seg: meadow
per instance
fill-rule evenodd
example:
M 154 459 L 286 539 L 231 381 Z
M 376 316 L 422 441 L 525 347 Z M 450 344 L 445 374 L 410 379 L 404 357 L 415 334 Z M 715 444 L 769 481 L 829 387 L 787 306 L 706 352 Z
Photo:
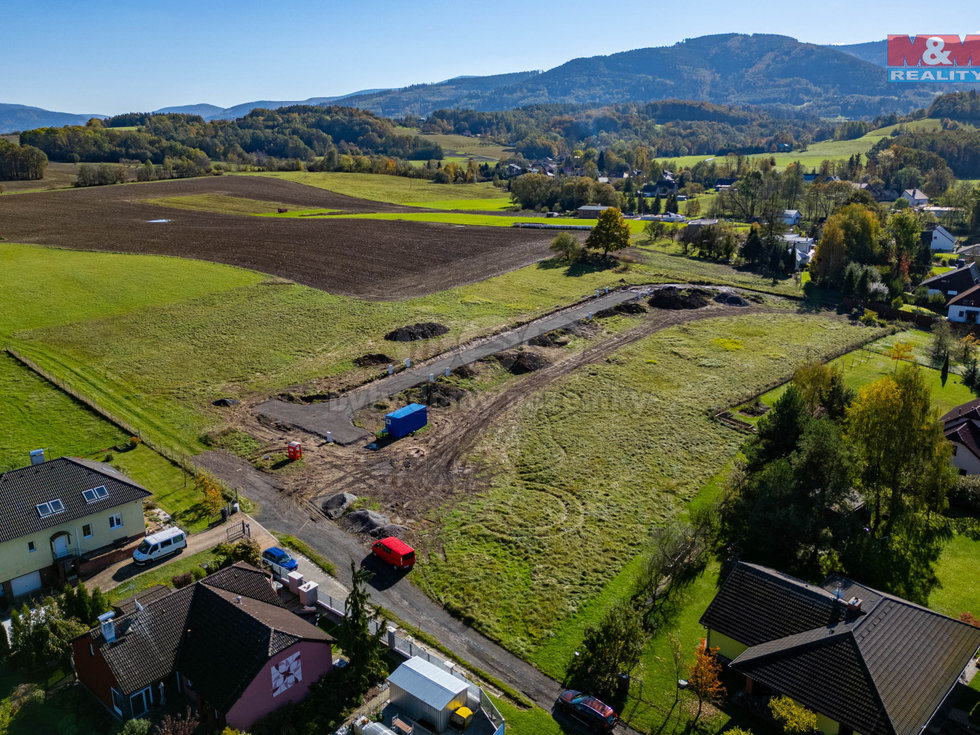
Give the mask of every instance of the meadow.
M 567 624 L 580 629 L 582 620 L 566 623 L 587 609 L 589 604 L 642 549 L 649 529 L 679 515 L 701 487 L 732 459 L 745 437 L 714 422 L 711 417 L 739 397 L 746 398 L 779 376 L 788 374 L 809 354 L 830 354 L 876 333 L 834 318 L 793 313 L 717 318 L 669 329 L 615 352 L 605 362 L 584 368 L 521 405 L 490 430 L 474 456 L 475 467 L 491 479 L 486 493 L 438 511 L 442 527 L 425 545 L 441 549 L 416 569 L 415 581 L 435 599 L 466 615 L 476 627 L 551 673 L 556 663 L 549 641 Z
M 476 336 L 545 313 L 594 293 L 595 289 L 632 283 L 703 281 L 785 293 L 796 289 L 790 280 L 778 283 L 722 265 L 640 249 L 641 261 L 627 270 L 561 266 L 550 260 L 477 283 L 405 301 L 376 302 L 335 295 L 298 285 L 263 281 L 259 274 L 219 265 L 156 257 L 80 253 L 6 244 L 0 249 L 17 274 L 13 289 L 0 295 L 0 306 L 11 296 L 10 308 L 1 310 L 0 324 L 10 343 L 19 351 L 160 444 L 182 455 L 202 451 L 201 434 L 222 426 L 223 416 L 210 402 L 220 397 L 265 394 L 314 379 L 340 378 L 355 371 L 353 359 L 368 352 L 383 352 L 396 359 L 419 359 Z M 388 330 L 417 321 L 437 321 L 452 330 L 442 341 L 424 344 L 387 342 L 381 338 Z M 49 293 L 41 313 L 25 308 L 30 293 Z M 83 295 L 91 290 L 102 295 L 102 303 L 93 303 Z M 99 289 L 98 282 L 120 283 L 120 289 Z M 71 263 L 77 264 L 74 283 L 61 284 L 70 280 Z M 141 285 L 140 294 L 129 285 Z
M 865 155 L 881 138 L 889 136 L 899 127 L 910 130 L 931 131 L 939 128 L 940 120 L 926 118 L 901 125 L 888 126 L 873 130 L 861 137 L 850 140 L 826 140 L 812 143 L 806 149 L 784 153 L 769 153 L 749 155 L 745 158 L 756 160 L 763 158 L 771 158 L 775 160 L 777 168 L 781 169 L 791 163 L 798 162 L 808 170 L 818 168 L 824 160 L 837 161 L 844 161 L 856 154 Z M 697 155 L 670 158 L 663 160 L 664 165 L 671 170 L 678 168 L 692 167 L 699 162 L 713 159 L 717 165 L 723 162 L 725 156 Z
M 920 330 L 905 330 L 877 340 L 859 349 L 832 360 L 830 364 L 842 368 L 845 384 L 856 390 L 896 370 L 896 362 L 887 354 L 897 342 L 912 345 L 913 353 L 912 358 L 920 365 L 925 383 L 930 388 L 933 406 L 943 413 L 976 397 L 973 391 L 963 383 L 962 377 L 954 371 L 959 368 L 952 366 L 945 385 L 942 385 L 941 370 L 935 367 L 929 357 L 930 333 Z M 786 389 L 787 383 L 761 395 L 759 399 L 764 405 L 772 406 Z M 740 417 L 749 421 L 758 421 L 752 418 Z
M 428 180 L 384 175 L 334 172 L 271 172 L 256 174 L 295 182 L 349 196 L 380 202 L 439 209 L 486 210 L 504 210 L 512 206 L 509 194 L 488 182 L 473 184 L 439 184 Z

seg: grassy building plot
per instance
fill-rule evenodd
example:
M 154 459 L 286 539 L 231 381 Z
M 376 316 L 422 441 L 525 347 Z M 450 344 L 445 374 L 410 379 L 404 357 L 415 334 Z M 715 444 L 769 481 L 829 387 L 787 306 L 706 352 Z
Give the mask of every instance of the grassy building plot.
M 442 527 L 426 545 L 440 549 L 416 569 L 416 580 L 435 598 L 473 619 L 475 626 L 533 661 L 559 627 L 585 607 L 642 548 L 650 528 L 677 516 L 701 486 L 731 460 L 745 436 L 715 423 L 710 416 L 740 396 L 748 396 L 780 375 L 788 375 L 808 354 L 829 354 L 868 337 L 870 330 L 820 315 L 772 314 L 714 319 L 669 329 L 615 352 L 606 362 L 592 365 L 567 378 L 515 410 L 504 423 L 494 429 L 477 452 L 477 465 L 493 478 L 487 493 L 443 509 L 436 518 Z

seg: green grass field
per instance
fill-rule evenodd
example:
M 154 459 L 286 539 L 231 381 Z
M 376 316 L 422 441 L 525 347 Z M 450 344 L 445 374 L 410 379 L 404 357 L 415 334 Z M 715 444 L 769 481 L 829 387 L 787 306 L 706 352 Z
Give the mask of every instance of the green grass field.
M 183 553 L 174 560 L 160 566 L 153 566 L 138 575 L 114 588 L 107 593 L 110 603 L 123 599 L 155 585 L 160 584 L 171 586 L 171 579 L 175 576 L 189 572 L 205 563 L 213 561 L 216 557 L 214 550 L 210 549 L 190 555 Z
M 470 158 L 475 158 L 479 162 L 496 162 L 503 158 L 507 158 L 513 155 L 513 150 L 497 143 L 477 137 L 454 134 L 424 134 L 423 138 L 436 142 L 442 146 L 446 155 L 446 160 L 458 159 L 465 163 Z M 417 135 L 419 131 L 411 131 Z
M 838 161 L 845 160 L 858 153 L 864 155 L 882 138 L 890 135 L 897 126 L 887 126 L 870 132 L 859 138 L 851 140 L 829 140 L 816 142 L 809 145 L 806 150 L 783 153 L 770 153 L 750 155 L 748 159 L 775 158 L 777 168 L 782 168 L 791 163 L 798 162 L 807 169 L 818 168 L 824 160 Z M 664 163 L 670 168 L 692 167 L 699 162 L 714 158 L 715 164 L 721 164 L 724 157 L 717 157 L 709 155 L 693 155 L 664 159 Z M 903 124 L 904 129 L 930 131 L 938 129 L 941 125 L 939 120 L 927 118 Z
M 491 430 L 478 451 L 478 467 L 492 478 L 488 492 L 439 511 L 442 527 L 425 545 L 441 549 L 416 568 L 416 580 L 433 598 L 474 618 L 474 626 L 535 663 L 555 665 L 552 636 L 569 634 L 564 621 L 580 631 L 588 621 L 589 605 L 642 548 L 649 527 L 677 516 L 699 489 L 734 457 L 744 437 L 715 423 L 710 415 L 792 371 L 808 354 L 833 352 L 868 335 L 868 331 L 828 317 L 790 313 L 715 319 L 670 329 L 618 351 L 603 363 L 586 367 L 522 406 Z
M 932 366 L 928 357 L 928 348 L 931 338 L 930 333 L 919 330 L 906 330 L 893 335 L 886 336 L 860 349 L 833 360 L 830 364 L 842 367 L 845 383 L 855 390 L 893 372 L 896 367 L 895 362 L 885 354 L 897 342 L 913 345 L 915 359 L 923 368 L 923 375 L 926 385 L 931 389 L 932 405 L 944 413 L 961 404 L 972 400 L 976 397 L 972 390 L 964 384 L 960 376 L 951 370 L 945 386 L 941 383 L 941 371 Z M 760 400 L 767 405 L 773 405 L 787 388 L 783 385 L 760 396 Z M 758 419 L 742 417 L 752 422 Z
M 205 211 L 225 214 L 242 215 L 276 213 L 279 208 L 287 208 L 286 204 L 219 194 L 198 194 L 190 195 L 147 199 L 146 203 L 166 206 L 194 211 Z
M 945 548 L 939 560 L 936 571 L 942 585 L 933 591 L 929 599 L 929 607 L 954 618 L 966 611 L 980 618 L 980 578 L 977 573 L 977 566 L 980 559 L 980 539 L 973 539 L 964 534 L 957 534 L 950 541 Z
M 183 454 L 201 451 L 200 434 L 222 426 L 222 413 L 210 403 L 219 396 L 270 392 L 315 378 L 343 375 L 354 369 L 353 358 L 368 352 L 385 352 L 397 360 L 410 356 L 417 360 L 455 343 L 554 309 L 589 295 L 597 288 L 628 283 L 706 281 L 789 294 L 796 289 L 790 280 L 778 283 L 725 266 L 641 249 L 644 260 L 625 271 L 562 267 L 549 262 L 520 269 L 483 282 L 401 302 L 370 302 L 329 294 L 299 285 L 267 285 L 259 274 L 193 261 L 151 257 L 146 267 L 138 262 L 143 256 L 117 256 L 4 245 L 19 274 L 12 294 L 51 293 L 49 317 L 41 318 L 14 301 L 11 313 L 1 312 L 17 334 L 7 339 L 23 353 L 157 442 Z M 96 274 L 101 263 L 106 281 L 123 283 L 119 296 L 99 306 L 103 319 L 82 294 L 100 290 L 85 277 L 61 298 L 59 268 L 53 280 L 45 266 L 62 254 L 79 265 L 79 274 Z M 381 337 L 390 329 L 418 321 L 437 321 L 451 327 L 445 341 L 423 345 L 386 342 Z M 131 303 L 126 279 L 142 284 L 146 308 L 138 309 L 135 292 Z M 147 273 L 160 265 L 160 279 L 151 279 Z M 185 286 L 188 298 L 180 299 L 176 289 Z M 44 327 L 26 332 L 34 323 Z
M 466 184 L 437 184 L 427 180 L 375 174 L 363 174 L 328 172 L 274 172 L 260 174 L 329 190 L 341 194 L 369 200 L 412 206 L 445 209 L 503 210 L 511 206 L 510 196 L 507 192 L 488 183 Z

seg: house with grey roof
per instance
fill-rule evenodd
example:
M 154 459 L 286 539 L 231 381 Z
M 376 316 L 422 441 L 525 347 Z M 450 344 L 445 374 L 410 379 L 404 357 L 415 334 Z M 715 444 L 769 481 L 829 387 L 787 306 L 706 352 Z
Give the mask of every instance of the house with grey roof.
M 980 323 L 980 283 L 952 297 L 947 304 L 947 317 L 948 321 L 974 325 Z
M 980 648 L 980 629 L 835 574 L 818 586 L 760 565 L 737 563 L 700 619 L 710 647 L 719 647 L 719 656 L 730 669 L 744 676 L 746 692 L 755 696 L 786 695 L 818 714 L 817 728 L 826 735 L 917 735 L 943 717 L 950 693 Z
M 914 189 L 907 189 L 902 192 L 901 197 L 907 201 L 912 207 L 921 207 L 927 205 L 929 201 L 928 197 L 925 193 L 915 187 Z
M 80 557 L 125 544 L 145 534 L 143 500 L 152 494 L 109 464 L 70 457 L 44 461 L 43 453 L 31 452 L 32 465 L 0 473 L 0 583 L 3 595 L 8 601 L 37 592 L 46 586 L 61 586 L 73 575 Z
M 942 252 L 951 253 L 955 251 L 957 247 L 957 243 L 956 238 L 941 225 L 936 223 L 929 223 L 921 235 L 921 239 L 923 247 L 928 247 L 931 252 Z
M 173 593 L 134 599 L 132 612 L 119 616 L 109 612 L 100 617 L 101 625 L 73 640 L 73 665 L 79 680 L 111 713 L 123 720 L 140 716 L 178 695 L 192 701 L 204 720 L 248 731 L 254 722 L 286 704 L 304 699 L 312 685 L 332 668 L 332 637 L 283 607 L 267 573 L 240 562 Z

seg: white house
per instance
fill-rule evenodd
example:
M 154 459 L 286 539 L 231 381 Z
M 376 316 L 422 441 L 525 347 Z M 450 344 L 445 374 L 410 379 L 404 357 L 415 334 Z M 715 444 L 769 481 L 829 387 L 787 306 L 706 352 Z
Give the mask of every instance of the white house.
M 955 251 L 957 245 L 956 238 L 941 225 L 933 223 L 928 225 L 922 235 L 922 243 L 929 246 L 931 252 L 944 252 L 951 253 Z
M 785 234 L 781 237 L 786 244 L 795 249 L 796 261 L 798 267 L 803 267 L 809 265 L 815 251 L 815 242 L 813 238 L 792 234 Z
M 972 474 L 980 474 L 980 398 L 964 404 L 960 405 L 941 417 L 945 436 L 953 445 L 953 456 L 952 461 L 962 475 Z
M 948 311 L 947 317 L 949 321 L 974 325 L 980 323 L 980 288 L 980 284 L 970 288 L 952 298 L 947 305 Z
M 928 196 L 920 190 L 916 188 L 917 189 L 907 189 L 902 192 L 901 197 L 907 201 L 914 207 L 927 205 L 929 201 Z
M 783 211 L 783 221 L 784 225 L 792 227 L 798 225 L 802 218 L 801 214 L 799 210 L 790 210 L 788 209 Z

